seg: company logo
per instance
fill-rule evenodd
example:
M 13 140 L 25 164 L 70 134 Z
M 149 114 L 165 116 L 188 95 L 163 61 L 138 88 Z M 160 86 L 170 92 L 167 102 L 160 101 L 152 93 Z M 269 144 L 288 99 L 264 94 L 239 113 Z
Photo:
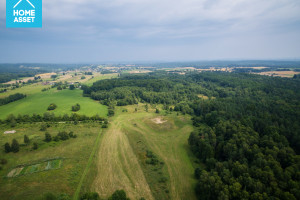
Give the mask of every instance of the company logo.
M 23 27 L 27 28 L 34 27 L 42 27 L 42 0 L 6 0 L 6 27 L 9 28 L 14 28 Z

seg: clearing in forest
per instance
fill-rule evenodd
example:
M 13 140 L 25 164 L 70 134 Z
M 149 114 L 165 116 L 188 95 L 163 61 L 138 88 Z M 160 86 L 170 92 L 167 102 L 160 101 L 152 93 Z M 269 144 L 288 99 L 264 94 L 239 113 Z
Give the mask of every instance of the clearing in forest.
M 92 187 L 92 191 L 97 191 L 101 196 L 105 198 L 112 194 L 116 189 L 124 189 L 131 199 L 138 199 L 142 197 L 146 199 L 189 199 L 191 200 L 195 199 L 194 188 L 195 181 L 193 177 L 194 169 L 189 154 L 189 150 L 187 140 L 193 128 L 190 120 L 187 115 L 180 119 L 175 113 L 163 117 L 152 110 L 148 112 L 140 111 L 134 112 L 134 106 L 127 106 L 128 112 L 121 112 L 122 108 L 117 108 L 116 116 L 112 118 L 108 129 L 105 131 L 99 147 L 98 157 L 97 158 L 98 172 L 96 176 Z M 146 156 L 150 150 L 159 160 L 157 166 L 146 162 L 150 160 Z M 155 119 L 159 119 L 160 124 Z

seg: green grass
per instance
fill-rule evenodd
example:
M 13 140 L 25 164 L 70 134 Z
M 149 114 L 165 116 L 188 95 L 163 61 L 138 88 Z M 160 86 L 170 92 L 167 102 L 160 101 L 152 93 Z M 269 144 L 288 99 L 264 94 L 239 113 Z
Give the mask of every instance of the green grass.
M 73 195 L 80 181 L 82 175 L 87 165 L 87 161 L 90 157 L 94 145 L 100 129 L 100 123 L 79 123 L 78 125 L 66 124 L 52 124 L 47 130 L 53 137 L 61 130 L 72 131 L 79 137 L 75 138 L 71 138 L 65 141 L 47 143 L 43 141 L 45 132 L 39 131 L 40 123 L 28 125 L 30 124 L 17 125 L 14 129 L 18 132 L 14 134 L 2 134 L 5 131 L 11 128 L 4 125 L 0 126 L 0 158 L 4 158 L 8 161 L 0 172 L 0 188 L 1 200 L 15 200 L 22 199 L 26 200 L 41 199 L 44 194 L 50 192 L 56 195 L 63 193 L 69 194 L 71 196 Z M 32 138 L 28 146 L 22 145 L 18 153 L 5 153 L 3 147 L 6 142 L 10 142 L 15 138 L 21 144 L 23 144 L 24 133 L 30 138 Z M 9 172 L 17 166 L 30 164 L 34 165 L 40 163 L 40 165 L 35 167 L 30 166 L 26 166 L 17 177 L 11 178 L 4 178 Z M 47 166 L 41 163 L 44 160 L 59 157 L 64 158 L 63 164 L 57 161 L 51 161 L 50 164 L 51 168 L 55 168 L 55 170 L 51 170 L 41 171 L 37 173 L 29 173 L 31 172 L 35 172 Z M 36 141 L 39 145 L 38 150 L 32 150 L 32 144 Z M 32 135 L 37 135 L 40 137 L 30 137 Z
M 73 200 L 78 200 L 79 198 L 79 196 L 82 186 L 83 183 L 85 178 L 86 177 L 93 162 L 93 160 L 95 156 L 96 151 L 98 148 L 99 143 L 101 136 L 102 130 L 98 135 L 89 158 L 88 162 L 84 171 L 82 175 L 81 174 L 81 178 L 76 190 L 73 196 Z
M 100 80 L 113 78 L 117 78 L 117 73 L 113 73 L 115 74 L 103 74 L 105 75 L 100 74 L 96 74 L 95 73 L 94 78 L 88 80 L 84 82 L 84 84 L 90 86 L 95 82 Z
M 72 90 L 67 89 L 59 91 L 55 89 L 51 89 L 51 90 L 30 95 L 23 99 L 10 103 L 6 105 L 0 106 L 0 119 L 4 119 L 10 114 L 18 115 L 19 114 L 27 114 L 31 115 L 34 113 L 38 114 L 42 114 L 46 112 L 50 112 L 56 115 L 70 114 L 74 112 L 71 111 L 71 107 L 77 103 L 80 103 L 81 109 L 76 114 L 84 114 L 88 116 L 92 116 L 97 114 L 100 116 L 105 117 L 107 114 L 107 107 L 87 97 L 82 97 L 82 91 L 78 89 Z M 52 103 L 56 103 L 57 107 L 54 111 L 47 111 L 48 106 Z
M 20 93 L 24 94 L 29 95 L 40 93 L 43 88 L 48 88 L 51 86 L 47 85 L 45 86 L 40 83 L 36 83 L 28 85 L 27 85 L 20 87 L 22 88 L 17 88 L 13 90 L 10 90 L 4 93 L 0 93 L 0 98 L 3 98 L 16 93 Z
M 188 115 L 181 115 L 177 116 L 176 112 L 166 115 L 162 110 L 161 114 L 155 114 L 155 109 L 150 107 L 149 112 L 144 112 L 144 106 L 140 104 L 138 107 L 138 112 L 134 111 L 136 106 L 117 107 L 115 116 L 110 119 L 109 129 L 105 130 L 100 144 L 98 156 L 98 171 L 92 186 L 92 191 L 97 191 L 101 197 L 106 198 L 115 190 L 120 188 L 124 189 L 131 199 L 138 199 L 142 197 L 149 199 L 187 199 L 191 200 L 196 199 L 194 189 L 196 182 L 193 175 L 194 173 L 193 158 L 190 152 L 187 141 L 190 134 L 193 130 L 192 123 Z M 150 165 L 145 162 L 149 159 L 146 155 L 147 150 L 152 151 L 163 164 Z M 158 117 L 163 119 L 164 123 L 160 124 L 156 124 L 153 119 Z M 125 107 L 129 112 L 121 112 Z

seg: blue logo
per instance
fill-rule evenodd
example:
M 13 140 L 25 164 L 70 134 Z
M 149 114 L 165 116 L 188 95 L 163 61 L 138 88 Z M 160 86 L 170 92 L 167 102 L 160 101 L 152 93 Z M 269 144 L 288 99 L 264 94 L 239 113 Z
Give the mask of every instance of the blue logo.
M 27 28 L 31 28 L 42 27 L 42 0 L 6 0 L 6 27 L 9 28 L 20 28 L 22 27 Z

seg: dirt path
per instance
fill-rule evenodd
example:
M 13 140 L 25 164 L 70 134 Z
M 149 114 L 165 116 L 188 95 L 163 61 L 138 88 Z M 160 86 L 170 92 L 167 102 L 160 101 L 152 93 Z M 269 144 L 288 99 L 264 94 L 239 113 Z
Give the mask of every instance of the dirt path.
M 121 130 L 121 123 L 117 116 L 110 125 L 109 129 L 105 131 L 102 140 L 101 139 L 98 155 L 98 173 L 95 179 L 92 190 L 93 190 L 99 193 L 101 197 L 107 198 L 109 196 L 117 189 L 124 189 L 128 195 L 132 199 L 138 199 L 142 197 L 148 200 L 152 200 L 153 198 L 148 184 L 146 180 L 136 157 L 130 145 L 127 137 Z

